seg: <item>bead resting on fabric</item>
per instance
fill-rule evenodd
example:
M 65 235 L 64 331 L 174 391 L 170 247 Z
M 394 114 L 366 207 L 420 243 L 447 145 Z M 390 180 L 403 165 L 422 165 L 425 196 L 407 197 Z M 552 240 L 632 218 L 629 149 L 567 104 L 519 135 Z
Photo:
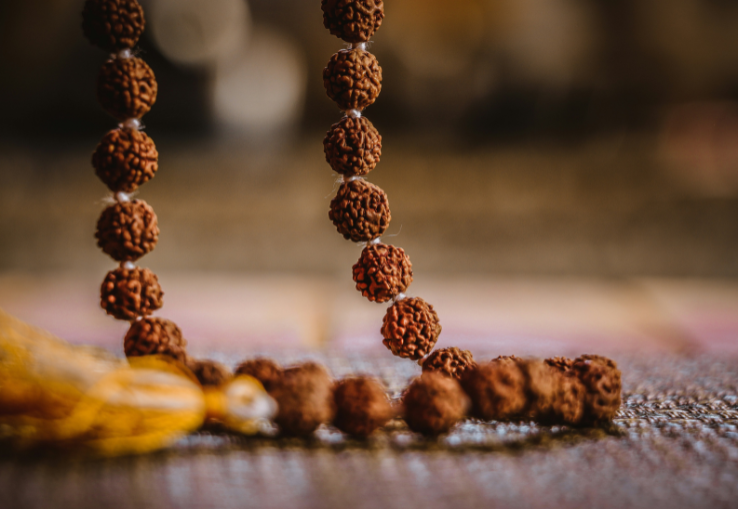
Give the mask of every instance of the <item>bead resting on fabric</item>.
M 353 436 L 362 438 L 367 437 L 377 429 L 383 426 L 393 415 L 393 410 L 384 389 L 378 380 L 367 376 L 358 376 L 343 379 L 336 383 L 333 389 L 334 401 L 336 412 L 333 421 L 333 425 L 343 432 Z
M 451 347 L 432 351 L 422 362 L 422 369 L 424 372 L 433 371 L 459 379 L 462 377 L 463 373 L 470 369 L 476 368 L 476 363 L 471 352 L 467 350 L 462 350 L 456 347 Z

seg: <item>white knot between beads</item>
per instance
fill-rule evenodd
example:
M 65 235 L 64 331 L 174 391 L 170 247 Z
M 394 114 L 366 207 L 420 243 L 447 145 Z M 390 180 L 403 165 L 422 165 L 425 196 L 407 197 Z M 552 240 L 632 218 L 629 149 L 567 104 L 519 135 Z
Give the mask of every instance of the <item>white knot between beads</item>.
M 339 180 L 339 182 L 351 182 L 357 180 L 363 180 L 363 177 L 359 176 L 354 176 L 348 177 L 341 175 L 341 177 Z
M 124 269 L 128 270 L 132 270 L 136 268 L 135 264 L 133 262 L 129 261 L 124 261 L 126 262 L 121 263 L 121 267 Z
M 125 128 L 139 130 L 143 127 L 142 126 L 140 119 L 136 118 L 129 118 L 118 125 L 122 128 Z
M 397 302 L 406 298 L 407 297 L 405 293 L 400 292 L 393 300 L 393 302 Z
M 346 110 L 345 113 L 346 116 L 356 119 L 361 117 L 363 115 L 362 114 L 361 110 L 356 109 L 352 109 L 350 110 Z
M 131 200 L 130 195 L 127 193 L 120 191 L 122 192 L 117 192 L 115 195 L 115 199 L 119 202 L 123 203 L 130 202 Z
M 363 51 L 367 50 L 366 49 L 366 42 L 360 42 L 356 43 L 351 43 L 351 49 L 359 49 Z
M 377 237 L 371 240 L 372 241 L 367 242 L 367 245 L 376 245 L 380 243 L 381 241 L 380 237 Z
M 127 48 L 122 50 L 115 54 L 115 57 L 119 59 L 128 59 L 133 57 L 132 52 L 130 48 Z

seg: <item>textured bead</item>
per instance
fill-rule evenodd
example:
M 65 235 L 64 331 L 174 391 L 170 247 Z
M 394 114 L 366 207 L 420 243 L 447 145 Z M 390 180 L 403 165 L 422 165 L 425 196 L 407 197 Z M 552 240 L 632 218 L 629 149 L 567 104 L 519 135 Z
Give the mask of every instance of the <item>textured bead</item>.
M 356 242 L 365 242 L 370 241 L 382 235 L 390 224 L 391 214 L 386 193 L 379 187 L 362 179 L 357 179 L 342 183 L 336 196 L 330 203 L 329 217 L 338 230 L 346 239 Z
M 433 436 L 448 432 L 456 423 L 463 419 L 469 407 L 469 401 L 456 379 L 432 372 L 425 372 L 411 383 L 404 394 L 402 399 L 405 420 L 411 430 L 423 434 Z
M 332 56 L 323 72 L 324 86 L 329 97 L 336 102 L 341 110 L 363 109 L 374 103 L 381 90 L 382 70 L 373 54 L 359 48 L 348 50 L 342 50 Z
M 92 157 L 92 164 L 98 177 L 113 192 L 123 191 L 129 193 L 134 191 L 141 185 L 153 178 L 158 168 L 158 153 L 152 139 L 144 132 L 134 129 L 122 128 L 109 131 L 99 143 Z
M 232 374 L 228 368 L 222 364 L 211 360 L 203 359 L 187 359 L 186 366 L 191 370 L 202 386 L 219 386 L 224 384 L 232 378 Z
M 579 424 L 582 419 L 584 411 L 584 404 L 585 388 L 574 373 L 566 373 L 556 372 L 556 383 L 555 387 L 554 400 L 548 415 L 542 415 L 540 419 L 542 423 L 551 424 L 560 424 L 575 425 Z
M 384 17 L 384 6 L 382 0 L 321 0 L 324 25 L 332 34 L 348 42 L 356 43 L 357 42 L 367 42 L 381 25 Z
M 387 302 L 406 290 L 412 282 L 412 266 L 408 257 L 402 248 L 380 243 L 367 245 L 362 251 L 360 258 L 353 267 L 353 278 L 359 291 L 371 301 L 380 303 Z
M 475 367 L 476 363 L 473 359 L 472 353 L 467 350 L 462 350 L 456 347 L 451 347 L 432 351 L 422 363 L 422 368 L 423 372 L 434 371 L 449 376 L 460 379 L 464 372 Z
M 117 261 L 134 261 L 153 250 L 158 240 L 159 230 L 156 215 L 151 207 L 145 202 L 141 200 L 133 200 L 129 202 L 119 202 L 105 209 L 98 220 L 96 233 L 97 245 L 107 254 Z
M 415 360 L 419 359 L 427 355 L 435 345 L 441 330 L 441 326 L 437 315 L 432 306 L 420 298 L 406 298 L 396 302 L 389 307 L 384 317 L 381 332 L 384 339 L 383 343 L 395 355 Z
M 333 423 L 338 429 L 350 435 L 358 437 L 366 437 L 385 424 L 393 416 L 392 408 L 385 391 L 381 384 L 376 379 L 366 376 L 360 376 L 341 380 L 335 384 L 333 393 L 336 412 Z
M 621 404 L 621 374 L 615 362 L 607 358 L 595 355 L 584 355 L 575 360 L 572 369 L 584 387 L 584 413 L 582 419 L 583 424 L 594 424 L 611 421 L 614 417 Z
M 475 368 L 465 372 L 461 379 L 461 384 L 472 403 L 471 414 L 475 417 L 486 420 L 507 420 L 520 418 L 527 406 L 526 379 L 517 362 L 504 360 L 500 361 L 495 360 L 488 363 L 479 365 Z
M 102 107 L 115 118 L 122 121 L 131 118 L 140 118 L 150 110 L 156 99 L 158 87 L 153 71 L 144 61 L 138 58 L 130 58 L 124 59 L 116 58 L 108 61 L 102 66 L 97 83 L 97 97 Z
M 553 357 L 545 360 L 545 363 L 561 373 L 565 373 L 570 371 L 572 369 L 574 361 L 572 359 L 564 357 Z
M 151 355 L 164 355 L 172 357 L 181 362 L 185 362 L 187 357 L 186 352 L 186 342 L 182 336 L 181 330 L 173 322 L 164 319 L 147 317 L 132 323 L 124 339 L 124 350 L 127 357 Z
M 278 405 L 278 413 L 274 420 L 283 435 L 296 436 L 307 436 L 313 433 L 320 424 L 327 423 L 332 420 L 334 413 L 334 406 L 332 390 L 332 381 L 325 368 L 313 363 L 307 363 L 293 368 L 285 369 L 282 376 L 275 382 L 270 394 L 276 401 Z
M 101 307 L 106 310 L 107 314 L 111 315 L 117 319 L 130 321 L 142 316 L 148 316 L 163 305 L 163 292 L 159 284 L 157 276 L 151 271 L 145 268 L 126 269 L 121 267 L 107 273 L 101 287 Z
M 93 44 L 111 53 L 135 47 L 145 27 L 145 21 L 143 9 L 136 0 L 86 0 L 82 14 L 82 27 L 85 37 Z
M 323 142 L 326 160 L 334 171 L 345 176 L 364 176 L 375 168 L 381 157 L 382 139 L 377 130 L 366 117 L 353 118 L 345 115 L 339 122 L 332 125 Z
M 235 372 L 235 376 L 246 375 L 251 376 L 259 381 L 268 392 L 272 389 L 277 380 L 282 376 L 282 368 L 273 360 L 265 358 L 257 358 L 244 361 L 237 366 Z

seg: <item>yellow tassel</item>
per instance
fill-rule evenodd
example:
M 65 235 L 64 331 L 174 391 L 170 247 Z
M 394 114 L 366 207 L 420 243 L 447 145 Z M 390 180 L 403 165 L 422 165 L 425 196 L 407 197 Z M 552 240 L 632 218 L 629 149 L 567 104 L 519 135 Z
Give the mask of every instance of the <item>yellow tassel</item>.
M 258 431 L 260 421 L 272 417 L 276 411 L 276 405 L 257 381 L 249 377 L 239 377 L 220 388 L 202 388 L 189 370 L 171 359 L 153 356 L 131 359 L 130 364 L 98 349 L 70 345 L 46 333 L 12 318 L 0 310 L 0 437 L 8 439 L 18 447 L 28 447 L 42 444 L 69 447 L 107 456 L 143 453 L 164 447 L 202 426 L 206 418 L 217 419 L 236 432 L 252 434 Z

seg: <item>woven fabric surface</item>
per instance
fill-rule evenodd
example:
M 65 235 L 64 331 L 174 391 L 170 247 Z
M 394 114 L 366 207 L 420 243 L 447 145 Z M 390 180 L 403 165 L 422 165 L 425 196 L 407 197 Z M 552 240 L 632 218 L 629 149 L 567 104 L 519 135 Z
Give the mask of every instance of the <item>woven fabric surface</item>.
M 624 381 L 624 404 L 611 428 L 578 430 L 524 424 L 465 422 L 441 440 L 426 440 L 409 432 L 401 421 L 394 421 L 367 442 L 348 440 L 332 428 L 321 428 L 311 440 L 273 438 L 267 428 L 262 436 L 251 438 L 205 431 L 189 436 L 168 450 L 145 456 L 100 460 L 50 453 L 17 455 L 5 453 L 0 460 L 0 507 L 180 508 L 197 507 L 323 508 L 580 507 L 738 507 L 738 360 L 709 357 L 667 356 L 618 358 Z M 415 364 L 386 357 L 315 356 L 311 358 L 325 363 L 337 378 L 355 372 L 371 373 L 383 379 L 394 398 L 419 370 Z M 277 359 L 287 364 L 300 359 L 301 355 L 282 355 Z

